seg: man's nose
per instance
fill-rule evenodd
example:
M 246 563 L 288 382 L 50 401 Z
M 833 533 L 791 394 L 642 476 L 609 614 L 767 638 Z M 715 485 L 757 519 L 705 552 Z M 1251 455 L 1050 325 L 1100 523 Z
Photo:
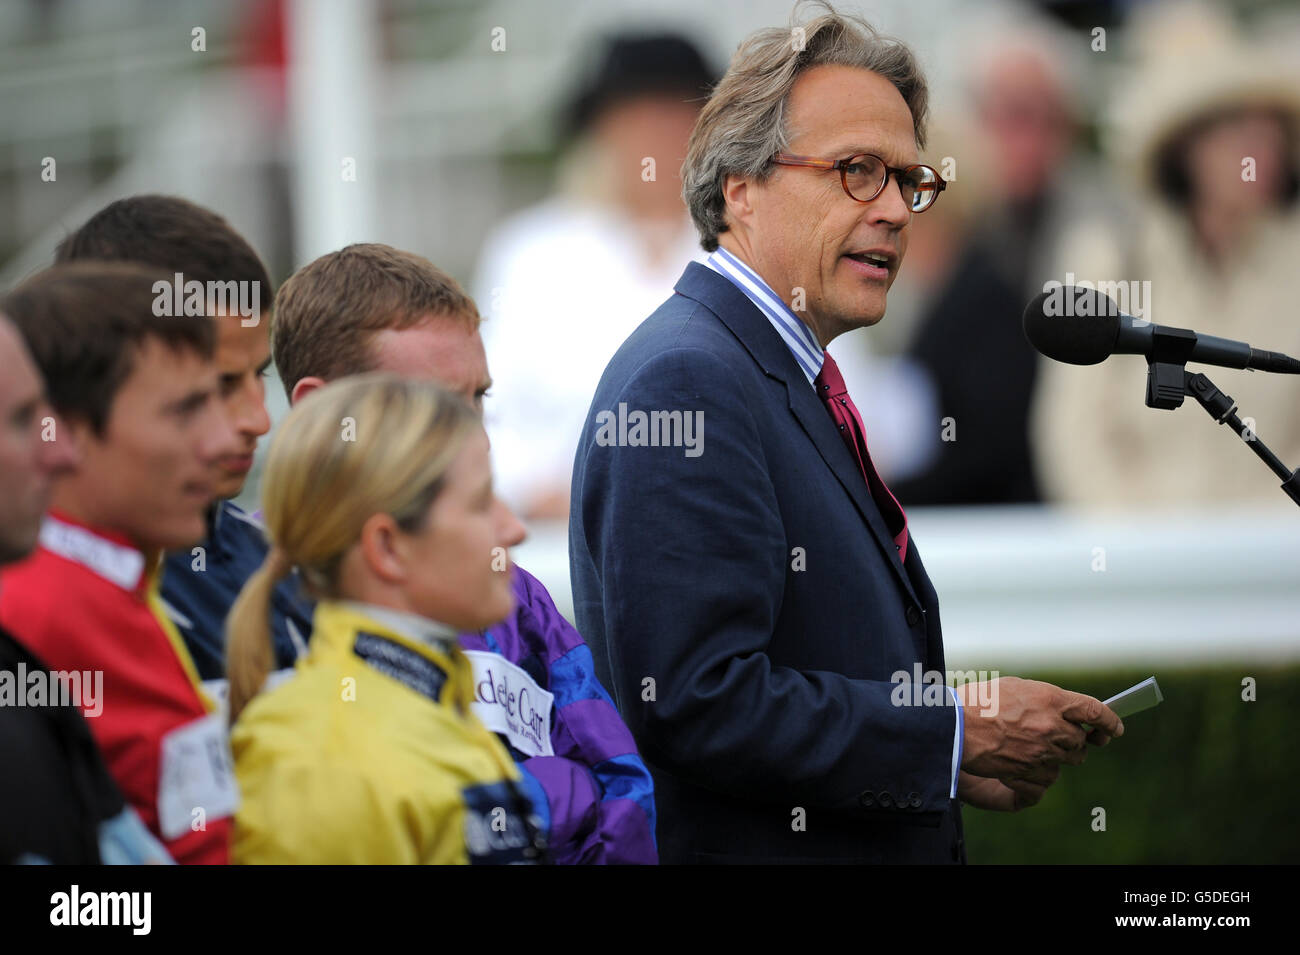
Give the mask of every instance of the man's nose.
M 219 401 L 209 401 L 207 410 L 201 420 L 201 432 L 199 436 L 199 456 L 205 464 L 213 464 L 223 457 L 239 455 L 244 452 L 245 446 L 233 421 Z
M 890 172 L 885 188 L 880 195 L 866 205 L 866 211 L 869 221 L 887 223 L 899 228 L 909 224 L 912 215 L 911 204 L 905 200 L 897 173 Z
M 265 390 L 260 379 L 254 379 L 241 389 L 239 401 L 233 414 L 237 430 L 242 434 L 260 437 L 269 432 L 271 424 L 270 416 L 265 403 Z

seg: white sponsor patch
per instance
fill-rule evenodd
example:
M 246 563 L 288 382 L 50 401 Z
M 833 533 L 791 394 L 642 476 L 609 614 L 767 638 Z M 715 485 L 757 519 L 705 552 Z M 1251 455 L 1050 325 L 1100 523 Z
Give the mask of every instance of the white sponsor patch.
M 105 539 L 82 527 L 65 523 L 47 515 L 43 522 L 40 533 L 40 543 L 48 550 L 67 559 L 81 564 L 123 589 L 132 590 L 138 585 L 145 568 L 145 557 L 137 550 Z
M 191 830 L 198 831 L 209 823 L 233 814 L 238 806 L 239 797 L 224 721 L 215 713 L 192 721 L 166 734 L 161 743 L 161 766 L 158 801 L 159 827 L 164 839 L 174 839 Z
M 553 694 L 543 689 L 522 669 L 498 654 L 486 651 L 465 651 L 473 666 L 475 694 L 473 712 L 487 728 L 506 737 L 513 747 L 529 756 L 554 756 L 551 739 L 551 714 L 554 698 Z

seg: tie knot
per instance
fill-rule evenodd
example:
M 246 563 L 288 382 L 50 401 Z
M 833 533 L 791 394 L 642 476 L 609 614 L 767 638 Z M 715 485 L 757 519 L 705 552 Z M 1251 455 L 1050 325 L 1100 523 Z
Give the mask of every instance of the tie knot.
M 823 362 L 822 367 L 815 380 L 815 385 L 819 398 L 835 397 L 845 394 L 847 390 L 843 378 L 833 357 L 826 351 L 823 356 Z

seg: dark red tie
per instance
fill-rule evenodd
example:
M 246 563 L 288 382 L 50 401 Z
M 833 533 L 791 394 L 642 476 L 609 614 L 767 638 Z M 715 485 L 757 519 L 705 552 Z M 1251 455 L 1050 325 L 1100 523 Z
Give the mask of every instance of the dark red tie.
M 894 539 L 901 561 L 906 559 L 908 536 L 906 516 L 901 506 L 877 473 L 870 459 L 862 420 L 849 394 L 837 365 L 829 352 L 824 352 L 824 363 L 815 381 L 816 390 L 836 424 L 846 445 L 857 461 L 864 479 Z

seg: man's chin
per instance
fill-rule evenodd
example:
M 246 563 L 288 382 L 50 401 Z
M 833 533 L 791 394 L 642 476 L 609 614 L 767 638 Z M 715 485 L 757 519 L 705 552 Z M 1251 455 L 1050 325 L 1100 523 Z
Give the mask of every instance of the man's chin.
M 0 567 L 24 559 L 35 549 L 38 538 L 37 533 L 11 532 L 0 530 Z
M 887 288 L 872 289 L 866 294 L 858 295 L 857 312 L 863 325 L 874 325 L 885 317 L 887 306 Z
M 847 331 L 856 328 L 869 327 L 878 323 L 884 318 L 886 309 L 883 297 L 866 299 L 860 297 L 846 303 L 846 307 L 838 310 L 843 330 Z
M 0 523 L 0 566 L 23 559 L 30 555 L 38 545 L 40 532 L 48 507 L 48 495 L 43 494 L 19 513 L 6 516 Z
M 246 473 L 236 476 L 224 478 L 214 483 L 214 501 L 218 502 L 235 498 L 241 493 L 246 482 Z
M 207 536 L 207 526 L 206 515 L 202 514 L 195 519 L 189 518 L 183 519 L 179 518 L 162 526 L 155 526 L 150 529 L 150 540 L 146 542 L 146 548 L 156 548 L 166 551 L 187 550 L 205 541 Z

